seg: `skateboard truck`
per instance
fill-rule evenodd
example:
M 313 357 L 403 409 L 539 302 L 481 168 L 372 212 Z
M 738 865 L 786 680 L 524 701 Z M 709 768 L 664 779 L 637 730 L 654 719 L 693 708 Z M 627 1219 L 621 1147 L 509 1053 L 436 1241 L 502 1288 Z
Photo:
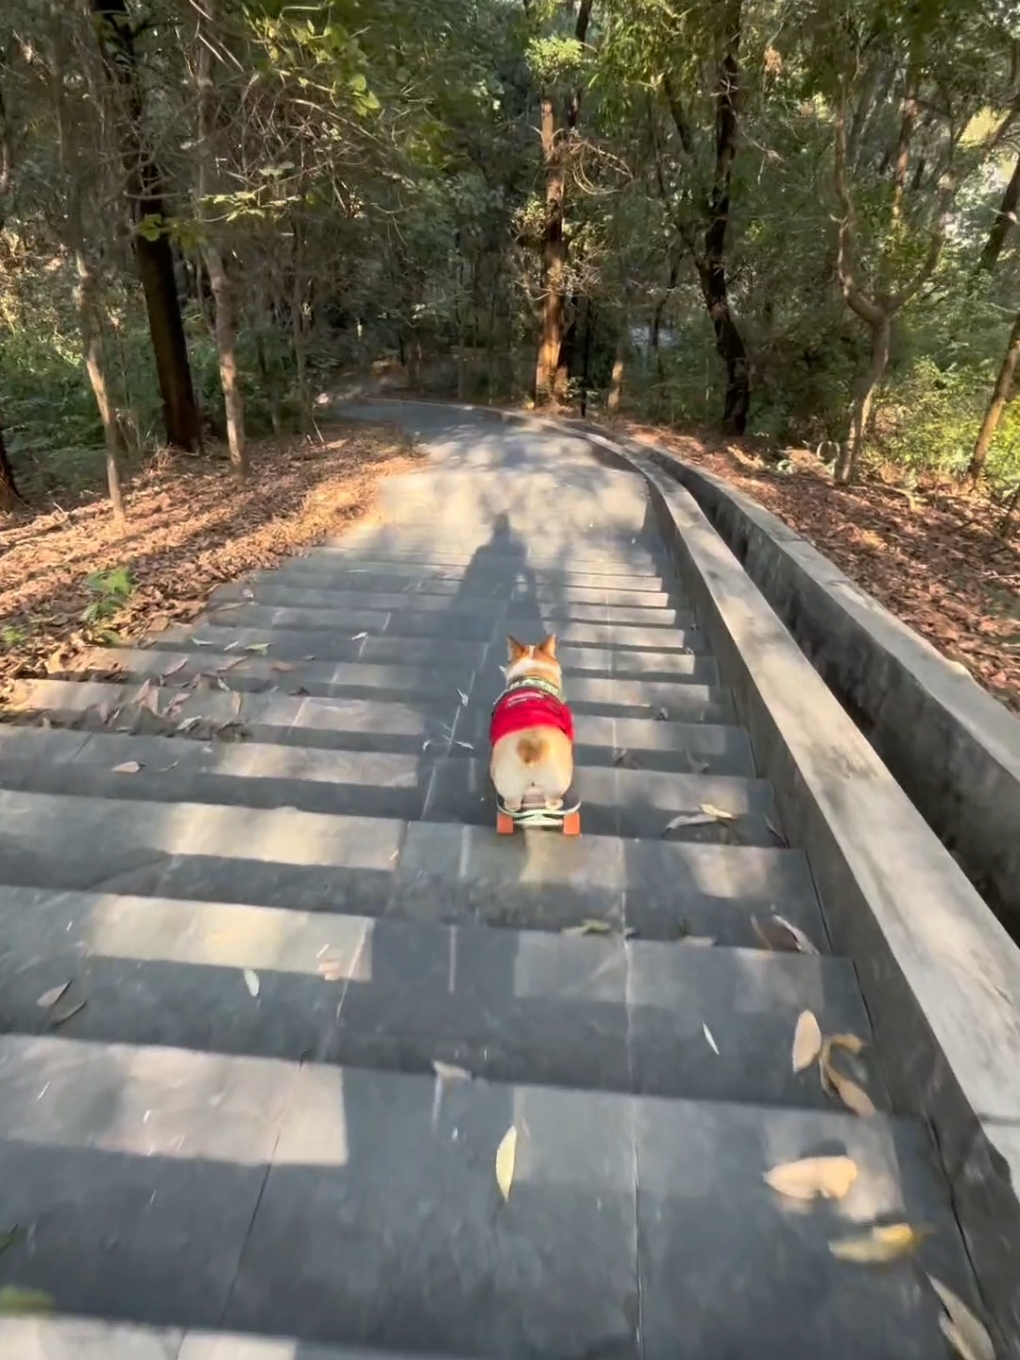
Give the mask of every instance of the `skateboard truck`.
M 538 805 L 525 804 L 516 812 L 509 811 L 497 796 L 496 830 L 498 835 L 512 835 L 517 827 L 524 829 L 559 829 L 564 836 L 579 836 L 581 832 L 580 802 L 554 810 Z

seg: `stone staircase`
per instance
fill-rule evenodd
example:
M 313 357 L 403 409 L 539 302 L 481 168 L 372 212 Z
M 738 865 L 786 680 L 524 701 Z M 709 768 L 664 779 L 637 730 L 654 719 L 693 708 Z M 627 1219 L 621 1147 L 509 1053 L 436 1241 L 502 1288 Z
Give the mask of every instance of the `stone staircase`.
M 805 856 L 786 844 L 770 784 L 757 778 L 751 745 L 649 519 L 643 481 L 597 464 L 582 441 L 434 415 L 425 433 L 436 455 L 427 471 L 388 485 L 381 521 L 216 594 L 204 619 L 117 651 L 96 651 L 82 676 L 26 683 L 0 744 L 0 1232 L 19 1224 L 26 1235 L 0 1254 L 0 1281 L 51 1293 L 56 1320 L 0 1318 L 0 1355 L 26 1360 L 365 1360 L 366 1352 L 531 1360 L 777 1360 L 944 1356 L 935 1303 L 910 1262 L 868 1267 L 837 1260 L 829 1245 L 886 1215 L 935 1229 L 925 1266 L 966 1293 L 967 1260 L 925 1126 L 896 1116 L 874 1067 L 854 1068 L 879 1112 L 862 1120 L 825 1093 L 816 1068 L 795 1075 L 790 1051 L 798 1015 L 811 1009 L 825 1033 L 871 1034 L 852 961 L 833 955 Z M 496 840 L 485 736 L 509 632 L 530 640 L 557 630 L 576 727 L 582 839 L 538 831 Z M 846 1200 L 810 1205 L 779 1197 L 762 1178 L 776 1164 L 829 1151 L 852 1155 L 861 1174 Z M 513 1126 L 518 1147 L 509 1199 L 496 1184 L 496 1149 Z M 786 921 L 818 950 L 797 952 Z

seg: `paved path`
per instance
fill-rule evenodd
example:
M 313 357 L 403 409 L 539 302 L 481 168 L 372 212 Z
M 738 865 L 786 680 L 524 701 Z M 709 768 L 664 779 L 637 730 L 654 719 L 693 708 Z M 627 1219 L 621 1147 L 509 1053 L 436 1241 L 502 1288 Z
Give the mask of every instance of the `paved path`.
M 825 1031 L 870 1034 L 852 963 L 827 952 L 825 923 L 802 852 L 785 846 L 770 786 L 759 779 L 727 687 L 664 557 L 639 477 L 600 465 L 581 441 L 419 406 L 408 411 L 436 456 L 424 472 L 387 484 L 381 521 L 217 594 L 203 620 L 94 661 L 92 677 L 31 683 L 20 702 L 52 726 L 0 726 L 0 1231 L 17 1222 L 29 1235 L 0 1255 L 0 1281 L 49 1290 L 61 1314 L 88 1315 L 97 1325 L 0 1322 L 0 1353 L 24 1360 L 355 1360 L 348 1347 L 507 1360 L 923 1359 L 944 1354 L 932 1301 L 910 1269 L 852 1266 L 833 1257 L 828 1242 L 886 1215 L 938 1228 L 928 1267 L 950 1280 L 964 1271 L 961 1242 L 922 1125 L 890 1116 L 882 1084 L 861 1072 L 880 1114 L 859 1120 L 824 1096 L 816 1073 L 793 1074 L 790 1047 L 798 1013 L 812 1009 Z M 585 835 L 576 843 L 542 831 L 496 841 L 484 743 L 508 633 L 534 639 L 556 629 L 575 715 Z M 831 1150 L 851 1153 L 861 1182 L 842 1203 L 809 1207 L 780 1199 L 761 1179 L 776 1163 Z M 820 953 L 768 952 L 755 926 L 777 911 L 807 934 Z M 493 1171 L 497 1148 L 511 1125 L 519 1135 L 512 1191 L 504 1204 Z M 670 823 L 708 803 L 734 819 Z M 226 1332 L 300 1339 L 263 1348 Z M 469 1070 L 472 1081 L 436 1077 L 436 1061 Z M 105 1320 L 181 1330 L 109 1332 Z M 70 980 L 50 1012 L 38 998 Z

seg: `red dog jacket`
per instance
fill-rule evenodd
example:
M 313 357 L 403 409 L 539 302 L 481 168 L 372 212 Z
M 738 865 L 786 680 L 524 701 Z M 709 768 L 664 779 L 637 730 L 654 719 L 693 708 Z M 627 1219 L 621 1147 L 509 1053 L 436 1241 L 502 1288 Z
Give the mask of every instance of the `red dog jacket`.
M 559 728 L 572 743 L 574 739 L 574 724 L 570 708 L 555 694 L 551 686 L 547 688 L 541 681 L 531 679 L 513 683 L 499 698 L 493 708 L 490 725 L 490 744 L 494 745 L 501 738 L 529 727 L 546 727 Z

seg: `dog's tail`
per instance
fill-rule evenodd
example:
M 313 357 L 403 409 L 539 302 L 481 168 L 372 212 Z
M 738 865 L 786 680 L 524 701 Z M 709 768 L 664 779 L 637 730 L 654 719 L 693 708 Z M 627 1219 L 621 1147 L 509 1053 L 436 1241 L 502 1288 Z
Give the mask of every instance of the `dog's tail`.
M 529 767 L 539 763 L 543 758 L 546 752 L 546 740 L 544 736 L 538 735 L 527 735 L 521 737 L 517 743 L 516 752 L 523 765 Z

